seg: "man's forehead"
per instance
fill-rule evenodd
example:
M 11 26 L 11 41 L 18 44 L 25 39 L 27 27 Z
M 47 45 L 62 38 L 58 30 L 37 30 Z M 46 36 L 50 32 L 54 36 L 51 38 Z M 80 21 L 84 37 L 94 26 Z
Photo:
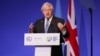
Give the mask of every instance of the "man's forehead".
M 42 9 L 53 9 L 49 6 L 47 6 Z

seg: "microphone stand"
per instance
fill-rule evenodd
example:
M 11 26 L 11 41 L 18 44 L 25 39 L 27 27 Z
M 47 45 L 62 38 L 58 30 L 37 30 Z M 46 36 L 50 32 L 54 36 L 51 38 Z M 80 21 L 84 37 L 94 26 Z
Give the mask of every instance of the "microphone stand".
M 92 8 L 89 8 L 90 16 L 90 24 L 91 28 L 90 26 L 91 30 L 91 34 L 90 39 L 91 46 L 89 47 L 91 47 L 91 51 L 90 56 L 93 56 L 93 26 L 92 22 L 93 22 L 92 12 Z

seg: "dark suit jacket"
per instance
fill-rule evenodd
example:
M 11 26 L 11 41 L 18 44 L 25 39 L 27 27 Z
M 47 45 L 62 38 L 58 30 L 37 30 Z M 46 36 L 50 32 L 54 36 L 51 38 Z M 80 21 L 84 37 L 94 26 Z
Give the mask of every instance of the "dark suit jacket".
M 66 31 L 66 34 L 64 35 L 62 34 L 62 32 L 59 30 L 59 28 L 58 28 L 57 23 L 60 22 L 64 24 L 64 20 L 54 16 L 54 15 L 52 21 L 51 22 L 48 30 L 48 33 L 60 33 L 60 43 L 64 42 L 63 37 L 68 37 L 69 36 L 68 31 Z M 45 30 L 44 30 L 44 21 L 46 20 L 44 18 L 39 19 L 34 23 L 34 31 L 33 31 L 34 33 L 45 33 Z M 62 56 L 62 46 L 60 45 L 59 46 L 52 46 L 52 49 L 51 49 L 51 56 Z M 67 30 L 67 29 L 66 29 Z
M 63 37 L 68 37 L 69 33 L 68 35 L 68 30 L 64 36 L 61 31 L 59 29 L 57 25 L 58 22 L 62 22 L 60 23 L 64 24 L 64 20 L 60 18 L 53 16 L 53 18 L 50 24 L 48 31 L 48 33 L 60 33 L 60 38 L 61 36 L 60 40 L 60 44 L 62 42 L 64 42 Z M 34 23 L 34 33 L 45 33 L 44 27 L 44 23 L 45 19 L 43 18 L 39 19 Z M 67 29 L 66 28 L 66 30 L 67 30 Z

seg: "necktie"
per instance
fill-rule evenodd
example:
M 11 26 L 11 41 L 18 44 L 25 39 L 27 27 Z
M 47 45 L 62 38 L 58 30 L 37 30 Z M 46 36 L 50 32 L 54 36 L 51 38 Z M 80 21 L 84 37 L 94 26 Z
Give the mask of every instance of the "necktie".
M 45 33 L 49 32 L 48 31 L 49 25 L 49 20 L 47 20 L 46 23 L 45 29 Z

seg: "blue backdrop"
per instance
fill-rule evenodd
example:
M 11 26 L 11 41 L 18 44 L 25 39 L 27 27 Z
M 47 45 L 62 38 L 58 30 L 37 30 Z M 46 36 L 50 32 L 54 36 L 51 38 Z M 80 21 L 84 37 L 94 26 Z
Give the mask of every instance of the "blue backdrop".
M 54 8 L 56 4 L 56 0 L 0 0 L 0 56 L 33 56 L 34 54 L 34 47 L 32 46 L 24 46 L 24 33 L 28 32 L 28 28 L 30 23 L 36 21 L 36 19 L 41 18 L 43 16 L 40 9 L 41 9 L 41 5 L 46 1 L 47 1 L 51 2 L 54 6 Z M 99 27 L 100 21 L 100 14 L 99 16 L 100 11 L 98 10 L 100 10 L 99 5 L 100 5 L 99 0 L 94 0 L 95 5 L 95 9 L 93 11 L 93 53 L 94 55 L 92 56 L 100 56 L 100 51 L 99 53 L 100 47 L 100 43 L 99 45 L 100 39 L 100 25 Z M 78 33 L 81 33 L 80 29 L 81 25 L 80 27 L 80 22 L 82 18 L 81 17 L 81 12 L 82 10 L 80 9 L 83 9 L 83 14 L 85 26 L 84 26 L 85 28 L 85 30 L 87 45 L 88 50 L 87 51 L 90 55 L 90 17 L 88 9 L 87 9 L 83 7 L 82 6 L 79 2 L 79 0 L 75 0 L 75 6 L 76 18 L 78 29 Z M 66 20 L 67 20 L 67 14 L 68 4 L 68 0 L 61 0 L 60 3 L 61 1 L 62 17 L 63 18 Z

